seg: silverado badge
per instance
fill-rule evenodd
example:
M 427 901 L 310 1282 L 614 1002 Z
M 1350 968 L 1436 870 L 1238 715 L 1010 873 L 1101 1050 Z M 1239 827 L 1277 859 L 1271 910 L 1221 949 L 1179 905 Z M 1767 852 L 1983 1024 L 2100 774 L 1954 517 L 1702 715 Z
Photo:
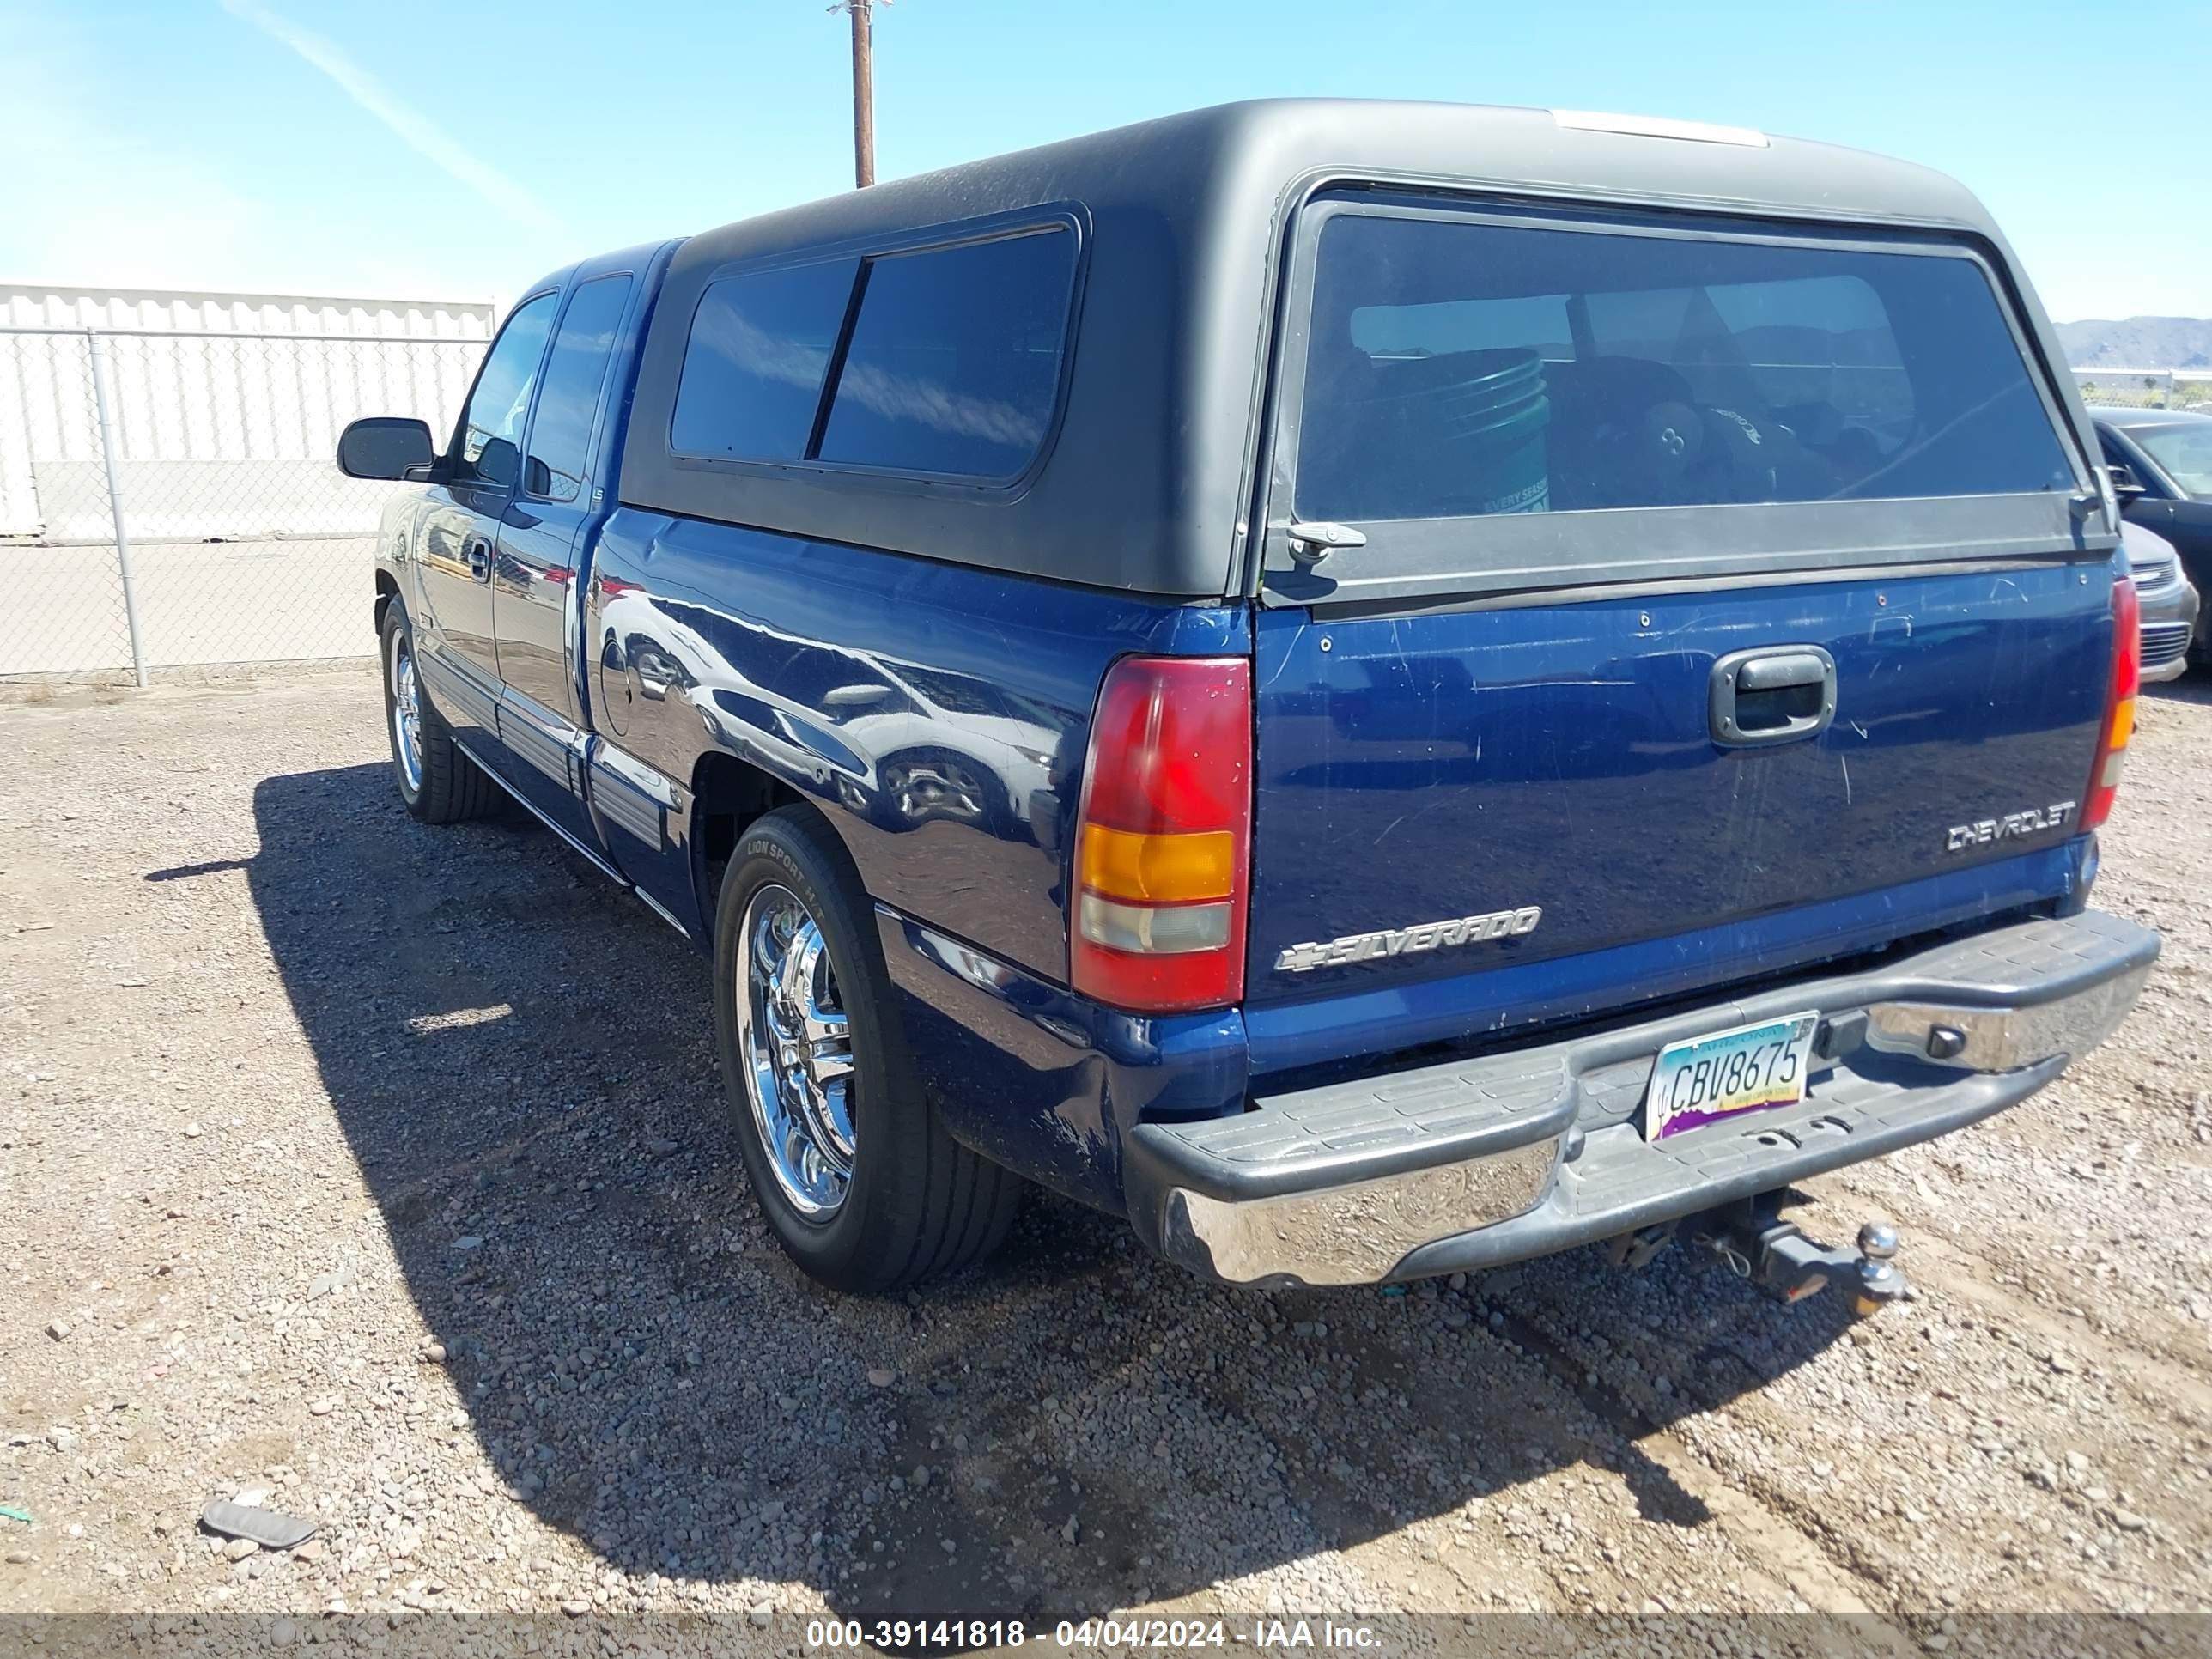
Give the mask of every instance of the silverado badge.
M 1528 907 L 1342 937 L 1329 941 L 1297 945 L 1282 951 L 1273 965 L 1278 972 L 1298 972 L 1469 944 L 1523 936 L 1534 930 L 1541 918 L 1540 906 Z

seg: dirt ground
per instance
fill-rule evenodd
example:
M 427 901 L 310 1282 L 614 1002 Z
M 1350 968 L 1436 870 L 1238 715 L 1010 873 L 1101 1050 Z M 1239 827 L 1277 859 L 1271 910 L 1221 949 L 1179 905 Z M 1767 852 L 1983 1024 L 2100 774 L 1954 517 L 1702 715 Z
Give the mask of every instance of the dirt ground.
M 286 1613 L 447 1607 L 576 1619 L 701 1609 L 781 1633 L 827 1611 L 864 1620 L 959 1612 L 1044 1621 L 1125 1609 L 1856 1613 L 1917 1651 L 1979 1610 L 2143 1613 L 2212 1610 L 2212 690 L 2191 682 L 2148 696 L 2097 902 L 2165 930 L 2167 949 L 2142 1005 L 2115 1040 L 2036 1100 L 1953 1139 L 1812 1183 L 1808 1231 L 1844 1238 L 1870 1215 L 1896 1221 L 1917 1299 L 1855 1323 L 1833 1295 L 1784 1309 L 1674 1249 L 1640 1274 L 1611 1271 L 1595 1250 L 1406 1291 L 1255 1295 L 1206 1287 L 1142 1254 L 1119 1224 L 1040 1197 L 995 1263 L 900 1300 L 841 1300 L 804 1282 L 769 1243 L 731 1141 L 710 1054 L 708 969 L 659 921 L 525 820 L 427 830 L 404 816 L 389 783 L 374 677 L 367 667 L 252 684 L 0 703 L 9 763 L 0 781 L 0 1609 Z M 240 1492 L 319 1524 L 309 1545 L 235 1558 L 196 1525 L 209 1498 Z

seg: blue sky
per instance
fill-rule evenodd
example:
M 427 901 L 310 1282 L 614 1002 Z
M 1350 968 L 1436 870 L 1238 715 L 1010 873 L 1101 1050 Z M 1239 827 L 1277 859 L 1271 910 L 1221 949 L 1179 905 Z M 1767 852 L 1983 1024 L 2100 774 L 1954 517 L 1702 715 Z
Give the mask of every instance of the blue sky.
M 851 177 L 846 25 L 818 0 L 0 0 L 0 279 L 464 298 L 504 296 L 574 255 L 703 227 L 846 188 Z M 878 173 L 886 178 L 1209 102 L 1267 94 L 1377 95 L 1616 110 L 1749 125 L 1900 155 L 1952 172 L 1979 192 L 2008 229 L 2054 316 L 2212 315 L 2212 159 L 2196 76 L 2212 58 L 2212 5 L 2185 0 L 2106 6 L 1958 1 L 1535 4 L 1466 0 L 898 0 L 878 9 Z

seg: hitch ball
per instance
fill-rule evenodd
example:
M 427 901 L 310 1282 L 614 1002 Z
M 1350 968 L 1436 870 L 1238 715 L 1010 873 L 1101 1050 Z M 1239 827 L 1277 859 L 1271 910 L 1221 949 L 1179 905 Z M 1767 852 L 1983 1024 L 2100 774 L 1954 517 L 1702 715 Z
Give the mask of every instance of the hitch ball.
M 1862 1317 L 1904 1296 L 1906 1281 L 1893 1261 L 1899 1249 L 1896 1229 L 1884 1222 L 1869 1222 L 1861 1227 L 1856 1242 L 1861 1257 L 1854 1309 Z

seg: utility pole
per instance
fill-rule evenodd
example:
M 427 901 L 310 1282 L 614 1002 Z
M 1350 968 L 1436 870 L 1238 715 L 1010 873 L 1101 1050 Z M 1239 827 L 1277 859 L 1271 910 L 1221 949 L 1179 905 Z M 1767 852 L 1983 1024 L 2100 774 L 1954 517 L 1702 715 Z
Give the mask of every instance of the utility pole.
M 856 186 L 864 189 L 874 183 L 874 139 L 872 100 L 872 12 L 873 0 L 842 0 L 830 8 L 830 11 L 843 10 L 849 15 L 852 37 L 854 158 Z

